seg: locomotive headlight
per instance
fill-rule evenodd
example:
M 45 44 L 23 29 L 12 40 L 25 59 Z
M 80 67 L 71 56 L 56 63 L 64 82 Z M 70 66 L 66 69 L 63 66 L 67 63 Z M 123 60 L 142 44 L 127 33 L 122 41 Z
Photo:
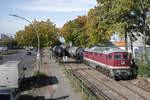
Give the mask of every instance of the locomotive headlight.
M 125 61 L 122 61 L 121 64 L 125 64 Z

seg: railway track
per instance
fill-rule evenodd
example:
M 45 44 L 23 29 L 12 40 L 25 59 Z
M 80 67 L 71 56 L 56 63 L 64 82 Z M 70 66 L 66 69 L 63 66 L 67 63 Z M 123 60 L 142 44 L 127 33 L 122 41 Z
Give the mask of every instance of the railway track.
M 124 80 L 126 81 L 122 80 L 120 81 L 116 81 L 112 79 L 111 79 L 108 77 L 106 78 L 117 84 L 119 84 L 131 91 L 142 98 L 144 100 L 150 100 L 150 92 L 143 88 L 139 86 L 132 83 L 131 82 L 130 80 Z M 104 76 L 106 76 L 101 73 L 95 70 L 95 72 L 97 72 L 102 75 Z
M 101 86 L 103 83 L 103 87 L 99 88 L 101 87 L 98 88 L 98 87 L 100 84 L 94 84 L 91 80 L 90 82 L 89 77 L 88 80 L 86 76 L 83 76 L 82 72 L 84 72 L 84 70 L 88 70 L 89 69 L 85 69 L 81 71 L 81 70 L 80 71 L 75 69 L 75 68 L 72 67 L 77 66 L 78 66 L 78 68 L 79 69 L 83 69 L 84 68 L 79 68 L 80 66 L 83 66 L 83 64 L 80 64 L 81 65 L 79 66 L 80 65 L 78 64 L 70 64 L 69 66 L 73 71 L 74 69 L 74 72 L 76 75 L 77 76 L 81 79 L 87 84 L 93 88 L 93 89 L 97 91 L 97 93 L 98 93 L 102 96 L 104 100 L 129 100 L 127 98 L 115 90 L 108 86 L 102 81 L 101 81 Z M 105 91 L 105 92 L 102 91 L 106 90 Z
M 101 73 L 95 70 L 88 70 L 88 68 L 84 68 L 80 66 L 88 67 L 83 64 L 70 63 L 66 65 L 68 66 L 73 70 L 77 77 L 78 77 L 91 87 L 95 90 L 106 100 L 150 100 L 150 92 L 149 92 L 142 88 L 136 85 L 135 85 L 129 81 L 117 81 L 113 80 Z
M 150 93 L 150 90 L 148 90 L 145 88 L 134 83 L 130 80 L 128 80 L 128 84 L 129 83 L 145 91 L 149 93 Z
M 108 86 L 102 81 L 98 80 L 95 78 L 95 80 L 93 80 L 93 77 L 89 77 L 89 74 L 87 75 L 86 76 L 85 73 L 87 74 L 86 71 L 84 74 L 82 74 L 84 72 L 83 70 L 82 72 L 80 72 L 82 75 L 82 77 L 83 77 L 88 80 L 96 87 L 103 92 L 103 93 L 111 98 L 111 100 L 129 100 L 127 98 L 115 90 Z
M 93 72 L 89 71 L 88 73 L 86 70 L 86 74 L 87 72 L 89 76 L 90 74 L 90 76 L 95 78 L 96 80 L 105 82 L 106 85 L 112 88 L 121 94 L 125 97 L 128 99 L 126 100 L 150 100 L 148 97 L 148 95 L 146 96 L 147 95 L 143 95 L 136 91 L 132 88 L 133 89 L 130 88 L 126 85 L 119 82 L 118 82 L 106 77 L 104 79 L 104 76 L 100 74 L 98 75 L 101 77 L 97 77 L 99 76 Z
M 78 72 L 75 72 L 75 75 L 78 77 L 87 84 L 89 85 L 87 86 L 89 86 L 102 96 L 103 99 L 106 100 L 113 100 L 109 97 L 102 91 L 98 88 L 91 82 L 84 77 Z
M 129 89 L 133 92 L 137 94 L 138 95 L 139 95 L 146 100 L 150 100 L 150 92 L 148 92 L 144 89 L 143 89 L 138 86 L 134 85 L 128 81 L 119 81 L 118 83 Z
M 95 93 L 97 93 L 105 100 L 112 100 L 112 98 L 111 98 L 104 93 L 101 89 L 97 88 L 97 86 L 95 85 L 86 78 L 80 73 L 75 69 L 74 69 L 72 65 L 78 65 L 76 64 L 69 64 L 69 66 L 77 77 L 90 87 L 95 91 L 97 92 Z M 58 61 L 61 62 L 60 59 L 61 58 L 57 58 Z M 65 66 L 64 62 L 63 65 Z M 80 69 L 84 70 L 81 68 L 80 68 Z M 115 98 L 115 100 L 116 100 L 116 99 Z M 118 100 L 119 100 L 119 99 L 118 98 Z

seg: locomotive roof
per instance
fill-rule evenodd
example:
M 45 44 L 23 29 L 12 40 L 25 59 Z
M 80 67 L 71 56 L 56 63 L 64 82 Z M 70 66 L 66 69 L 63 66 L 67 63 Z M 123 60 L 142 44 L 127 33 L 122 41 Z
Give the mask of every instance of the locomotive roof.
M 85 51 L 94 52 L 108 54 L 114 52 L 128 52 L 126 51 L 116 47 L 100 47 L 94 46 L 96 47 L 89 47 L 85 49 Z

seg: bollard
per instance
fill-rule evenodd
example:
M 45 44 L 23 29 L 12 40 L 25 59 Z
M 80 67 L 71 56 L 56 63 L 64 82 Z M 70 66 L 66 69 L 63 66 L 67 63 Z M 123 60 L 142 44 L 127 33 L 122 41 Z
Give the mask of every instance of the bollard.
M 66 61 L 68 61 L 68 56 L 66 56 Z

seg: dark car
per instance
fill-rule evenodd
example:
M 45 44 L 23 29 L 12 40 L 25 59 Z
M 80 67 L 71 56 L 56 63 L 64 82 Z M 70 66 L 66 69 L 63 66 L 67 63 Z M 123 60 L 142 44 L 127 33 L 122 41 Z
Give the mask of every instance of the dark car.
M 27 51 L 26 54 L 27 55 L 31 55 L 31 51 Z

